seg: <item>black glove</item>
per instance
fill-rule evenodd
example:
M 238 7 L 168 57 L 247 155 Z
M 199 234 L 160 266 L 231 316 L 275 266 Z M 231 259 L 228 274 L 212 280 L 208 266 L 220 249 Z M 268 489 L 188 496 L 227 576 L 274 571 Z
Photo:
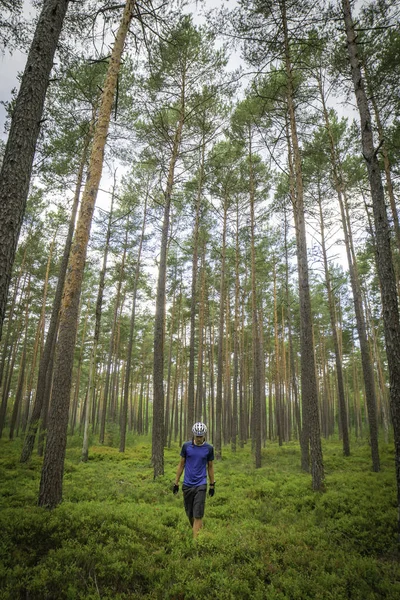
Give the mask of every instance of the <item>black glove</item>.
M 209 497 L 213 497 L 215 493 L 215 489 L 214 485 L 213 485 L 209 487 L 209 489 L 208 493 Z
M 173 489 L 173 494 L 176 495 L 179 491 L 179 485 L 174 484 Z

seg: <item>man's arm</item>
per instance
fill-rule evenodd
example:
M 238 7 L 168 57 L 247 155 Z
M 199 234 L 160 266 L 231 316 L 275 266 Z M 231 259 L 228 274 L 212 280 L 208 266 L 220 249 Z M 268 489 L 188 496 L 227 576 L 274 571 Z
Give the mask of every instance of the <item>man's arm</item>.
M 179 483 L 180 478 L 183 472 L 185 465 L 185 460 L 187 460 L 183 457 L 182 456 L 178 465 L 175 480 L 175 485 L 178 485 Z
M 215 482 L 214 473 L 214 465 L 213 461 L 209 461 L 207 464 L 208 470 L 209 483 L 212 484 L 216 483 Z

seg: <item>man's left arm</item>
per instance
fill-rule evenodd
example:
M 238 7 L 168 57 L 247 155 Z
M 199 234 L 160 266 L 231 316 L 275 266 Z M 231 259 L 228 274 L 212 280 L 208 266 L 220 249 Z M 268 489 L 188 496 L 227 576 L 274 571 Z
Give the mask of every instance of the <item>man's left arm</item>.
M 215 492 L 215 485 L 214 466 L 213 461 L 208 461 L 207 466 L 208 470 L 209 486 L 209 496 L 213 496 Z

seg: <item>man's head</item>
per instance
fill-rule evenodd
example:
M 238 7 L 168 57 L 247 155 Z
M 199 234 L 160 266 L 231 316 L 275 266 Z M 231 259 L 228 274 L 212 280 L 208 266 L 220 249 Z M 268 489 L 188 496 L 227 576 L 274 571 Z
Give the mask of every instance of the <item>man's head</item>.
M 205 424 L 201 422 L 198 422 L 193 425 L 192 430 L 192 431 L 196 445 L 201 445 L 205 440 L 205 436 L 207 432 L 207 428 Z

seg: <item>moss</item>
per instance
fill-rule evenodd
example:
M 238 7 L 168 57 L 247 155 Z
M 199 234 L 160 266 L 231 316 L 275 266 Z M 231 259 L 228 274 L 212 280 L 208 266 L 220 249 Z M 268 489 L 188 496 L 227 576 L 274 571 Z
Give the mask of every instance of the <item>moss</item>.
M 310 476 L 300 471 L 300 450 L 294 442 L 282 447 L 271 443 L 263 451 L 263 467 L 255 471 L 249 448 L 239 449 L 234 455 L 229 448 L 224 449 L 224 460 L 215 464 L 217 485 L 215 498 L 207 499 L 204 527 L 195 543 L 183 510 L 181 493 L 173 497 L 171 487 L 179 455 L 177 444 L 165 452 L 165 475 L 154 481 L 150 461 L 151 450 L 149 442 L 136 439 L 122 456 L 115 447 L 91 447 L 89 463 L 80 463 L 80 447 L 74 437 L 68 447 L 64 485 L 64 502 L 51 513 L 36 506 L 42 460 L 35 457 L 29 465 L 19 465 L 20 443 L 1 443 L 0 474 L 2 483 L 0 490 L 0 600 L 92 599 L 197 600 L 200 596 L 220 599 L 283 600 L 291 599 L 356 600 L 396 599 L 400 597 L 400 569 L 396 537 L 396 490 L 392 448 L 382 447 L 382 472 L 371 472 L 368 447 L 355 444 L 351 458 L 343 458 L 339 442 L 324 443 L 324 458 L 328 473 L 325 494 L 312 493 Z

